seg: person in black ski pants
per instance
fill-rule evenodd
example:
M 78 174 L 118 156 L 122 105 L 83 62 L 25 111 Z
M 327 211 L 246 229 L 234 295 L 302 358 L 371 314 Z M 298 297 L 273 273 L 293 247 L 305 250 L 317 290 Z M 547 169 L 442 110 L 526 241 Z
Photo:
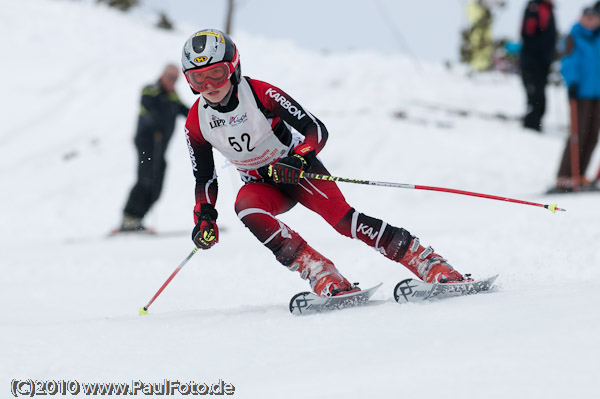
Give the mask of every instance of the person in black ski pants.
M 176 117 L 179 115 L 187 117 L 189 110 L 180 100 L 175 90 L 175 85 L 179 72 L 178 68 L 172 64 L 168 64 L 164 69 L 161 76 L 156 83 L 144 87 L 142 91 L 140 112 L 134 141 L 138 155 L 138 161 L 137 180 L 130 193 L 124 211 L 120 231 L 138 231 L 146 229 L 143 223 L 143 219 L 152 206 L 158 199 L 161 193 L 166 169 L 165 153 L 174 130 Z
M 545 88 L 551 65 L 555 58 L 555 52 L 557 37 L 556 25 L 553 10 L 553 0 L 533 0 L 528 3 L 525 11 L 521 31 L 521 35 L 523 44 L 520 61 L 522 80 L 527 98 L 527 108 L 523 122 L 523 127 L 540 132 L 542 130 L 541 121 L 546 109 L 546 103 Z

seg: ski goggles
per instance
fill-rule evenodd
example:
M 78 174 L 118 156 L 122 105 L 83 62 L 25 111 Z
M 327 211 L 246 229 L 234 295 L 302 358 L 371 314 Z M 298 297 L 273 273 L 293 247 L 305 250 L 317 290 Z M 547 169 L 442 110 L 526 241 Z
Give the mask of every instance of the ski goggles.
M 233 72 L 230 68 L 230 62 L 222 62 L 211 66 L 199 69 L 188 70 L 184 73 L 187 80 L 191 87 L 198 92 L 205 92 L 207 84 L 209 84 L 215 88 L 219 88 L 226 84 L 227 81 L 231 76 Z

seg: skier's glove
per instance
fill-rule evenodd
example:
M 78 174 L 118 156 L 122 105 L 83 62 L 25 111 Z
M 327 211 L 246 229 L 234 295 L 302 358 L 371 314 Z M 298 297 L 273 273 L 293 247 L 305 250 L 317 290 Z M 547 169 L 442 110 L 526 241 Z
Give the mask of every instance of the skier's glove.
M 268 175 L 275 183 L 294 184 L 298 184 L 304 170 L 308 169 L 316 157 L 314 148 L 308 144 L 301 144 L 294 148 L 294 151 L 293 155 L 282 158 L 276 163 L 268 167 Z
M 571 84 L 568 89 L 568 95 L 569 99 L 573 99 L 577 98 L 578 86 L 577 84 Z
M 194 228 L 192 234 L 192 240 L 197 247 L 201 249 L 209 249 L 217 243 L 219 234 L 216 222 L 218 215 L 218 213 L 211 204 L 200 204 L 200 211 L 195 211 L 196 226 Z

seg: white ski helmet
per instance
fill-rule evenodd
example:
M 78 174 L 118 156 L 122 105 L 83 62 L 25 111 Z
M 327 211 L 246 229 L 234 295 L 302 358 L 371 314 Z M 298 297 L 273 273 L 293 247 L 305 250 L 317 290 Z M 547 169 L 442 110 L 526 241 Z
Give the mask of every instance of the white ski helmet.
M 229 78 L 235 86 L 239 83 L 241 76 L 240 57 L 235 44 L 227 34 L 215 29 L 207 29 L 196 32 L 188 38 L 184 45 L 182 53 L 182 70 L 193 92 L 197 94 L 205 90 L 206 83 L 211 83 L 213 86 L 220 87 L 224 85 Z

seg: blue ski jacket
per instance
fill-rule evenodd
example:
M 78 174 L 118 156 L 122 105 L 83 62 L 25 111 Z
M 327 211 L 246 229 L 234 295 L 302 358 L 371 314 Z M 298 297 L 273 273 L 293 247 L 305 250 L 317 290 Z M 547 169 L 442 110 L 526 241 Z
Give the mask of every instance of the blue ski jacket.
M 577 23 L 573 27 L 567 41 L 566 56 L 561 59 L 561 72 L 568 87 L 575 85 L 577 87 L 576 98 L 593 99 L 600 99 L 600 34 L 596 31 L 592 31 Z

